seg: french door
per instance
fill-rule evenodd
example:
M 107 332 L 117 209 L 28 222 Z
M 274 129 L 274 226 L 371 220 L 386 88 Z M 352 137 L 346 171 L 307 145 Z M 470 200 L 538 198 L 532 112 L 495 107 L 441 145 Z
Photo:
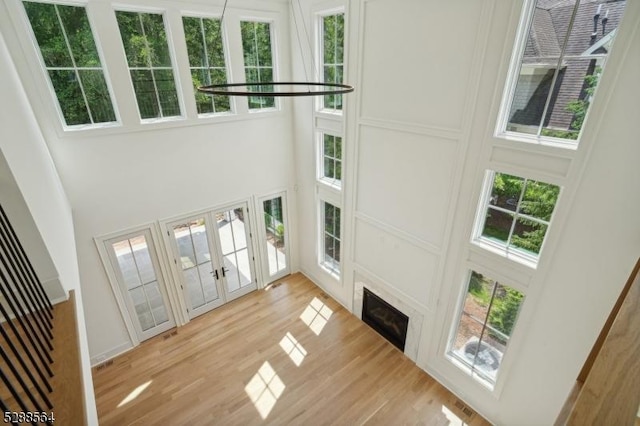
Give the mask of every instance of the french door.
M 288 236 L 287 210 L 285 192 L 258 198 L 258 213 L 263 219 L 260 224 L 261 237 L 260 242 L 262 256 L 262 268 L 265 284 L 270 283 L 290 273 L 290 268 Z
M 251 232 L 247 204 L 241 203 L 224 209 L 214 210 L 167 223 L 167 233 L 170 238 L 170 247 L 179 284 L 182 290 L 189 318 L 193 318 L 256 289 L 257 281 L 255 277 L 254 260 L 251 244 Z
M 106 240 L 104 245 L 123 300 L 130 318 L 138 340 L 142 341 L 175 327 L 175 322 L 170 306 L 166 289 L 159 266 L 159 262 L 151 234 L 150 229 L 145 229 Z

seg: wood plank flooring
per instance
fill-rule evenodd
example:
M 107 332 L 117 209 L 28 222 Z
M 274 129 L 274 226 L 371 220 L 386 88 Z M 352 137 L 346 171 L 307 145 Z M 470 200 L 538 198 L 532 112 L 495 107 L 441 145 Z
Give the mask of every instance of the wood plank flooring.
M 474 426 L 489 424 L 476 413 L 468 417 L 456 405 L 456 398 L 399 351 L 302 275 L 296 274 L 280 281 L 267 290 L 259 290 L 195 319 L 185 326 L 148 340 L 135 349 L 114 359 L 109 366 L 94 368 L 93 375 L 100 425 L 250 425 L 254 424 L 347 425 L 365 424 L 369 425 L 412 424 L 433 425 L 466 424 Z
M 14 353 L 9 348 L 4 340 L 1 345 L 7 356 L 35 399 L 35 402 L 29 398 L 25 390 L 15 377 L 4 360 L 0 358 L 0 369 L 7 374 L 19 396 L 29 411 L 54 413 L 56 424 L 73 425 L 86 425 L 86 419 L 78 336 L 75 306 L 75 293 L 72 289 L 68 300 L 54 305 L 52 336 L 53 351 L 48 352 L 54 363 L 41 363 L 35 353 L 41 349 L 35 349 L 27 343 L 29 351 L 32 355 L 38 368 L 47 379 L 54 392 L 48 392 L 45 383 L 28 357 L 25 350 L 18 342 L 18 336 L 25 342 L 30 341 L 16 318 L 12 320 L 18 332 L 16 336 L 10 327 L 3 324 L 5 331 L 13 343 L 28 370 L 37 384 L 54 406 L 50 410 L 32 381 Z M 20 412 L 24 411 L 10 393 L 8 388 L 3 382 L 0 386 L 0 397 L 11 411 Z M 22 318 L 23 322 L 36 324 L 36 320 L 27 316 Z M 53 376 L 49 377 L 44 366 L 45 364 L 51 369 Z M 42 318 L 47 314 L 42 313 Z

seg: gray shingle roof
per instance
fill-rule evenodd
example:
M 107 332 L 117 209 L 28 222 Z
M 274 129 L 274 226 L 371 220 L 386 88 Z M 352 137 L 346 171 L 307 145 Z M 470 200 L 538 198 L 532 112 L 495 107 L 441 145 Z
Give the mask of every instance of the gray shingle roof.
M 585 76 L 594 72 L 597 64 L 593 57 L 583 56 L 587 50 L 618 27 L 624 11 L 626 0 L 582 0 L 575 16 L 574 24 L 567 43 L 561 70 L 551 101 L 550 107 L 545 120 L 545 126 L 563 129 L 569 128 L 573 119 L 573 113 L 567 110 L 567 103 L 584 98 Z M 576 0 L 538 0 L 525 48 L 523 63 L 545 65 L 550 69 L 556 68 L 576 2 Z M 539 123 L 543 106 L 550 91 L 551 73 L 545 76 L 539 75 L 536 86 L 529 85 L 530 89 L 525 89 L 525 77 L 521 77 L 523 90 L 527 91 L 521 95 L 530 97 L 527 105 L 512 112 L 511 122 L 528 125 Z M 594 16 L 601 4 L 601 13 L 597 20 L 597 28 L 594 36 Z M 607 53 L 603 47 L 593 53 Z M 606 26 L 602 25 L 606 14 Z

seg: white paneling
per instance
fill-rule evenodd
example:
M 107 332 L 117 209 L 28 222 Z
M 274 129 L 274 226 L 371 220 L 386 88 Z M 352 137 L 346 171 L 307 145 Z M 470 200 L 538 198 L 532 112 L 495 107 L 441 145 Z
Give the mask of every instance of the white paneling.
M 356 220 L 355 231 L 355 263 L 369 271 L 419 303 L 426 306 L 429 292 L 438 264 L 438 257 L 406 241 L 363 221 Z
M 441 246 L 443 235 L 447 220 L 451 186 L 454 175 L 457 145 L 454 141 L 416 134 L 362 126 L 360 134 L 357 186 L 357 201 L 356 210 L 368 216 L 399 229 L 437 247 Z
M 376 0 L 364 2 L 363 25 L 362 79 L 359 90 L 362 94 L 361 113 L 362 117 L 423 125 L 439 128 L 460 129 L 463 121 L 463 112 L 468 89 L 467 85 L 472 68 L 474 49 L 482 3 L 478 1 L 464 1 L 450 2 L 417 0 L 405 1 Z

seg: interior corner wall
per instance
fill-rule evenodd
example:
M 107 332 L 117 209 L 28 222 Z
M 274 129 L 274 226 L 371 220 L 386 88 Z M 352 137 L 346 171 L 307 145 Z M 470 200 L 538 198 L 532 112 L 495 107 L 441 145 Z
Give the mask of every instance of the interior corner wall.
M 76 294 L 76 313 L 87 425 L 98 425 L 90 362 L 89 350 L 79 277 L 72 211 L 44 139 L 29 104 L 20 79 L 8 51 L 3 34 L 0 33 L 0 90 L 3 95 L 0 105 L 0 158 L 0 198 L 33 265 L 49 296 L 52 301 L 66 299 L 69 291 L 74 290 Z
M 79 287 L 79 279 L 71 209 L 65 193 L 43 137 L 29 105 L 22 84 L 9 53 L 3 37 L 0 33 L 0 73 L 3 77 L 0 81 L 0 89 L 4 97 L 0 105 L 0 126 L 2 134 L 0 141 L 0 148 L 28 209 L 27 213 L 14 214 L 12 218 L 16 222 L 17 233 L 23 237 L 24 245 L 33 247 L 32 262 L 51 300 L 65 298 L 66 292 Z M 21 221 L 29 221 L 29 216 L 34 219 L 23 227 L 19 225 Z M 44 249 L 38 248 L 38 244 L 44 244 Z M 13 207 L 8 206 L 8 215 Z M 31 224 L 35 225 L 29 230 Z
M 640 168 L 638 164 L 640 149 L 637 126 L 633 118 L 640 117 L 640 86 L 637 79 L 640 71 L 640 3 L 627 2 L 624 31 L 618 33 L 616 43 L 627 44 L 629 51 L 614 51 L 617 60 L 609 63 L 599 89 L 598 98 L 589 119 L 598 131 L 589 137 L 592 147 L 581 174 L 568 218 L 561 230 L 562 235 L 543 284 L 544 290 L 537 307 L 535 320 L 527 325 L 527 337 L 501 401 L 502 411 L 494 417 L 500 424 L 513 424 L 518 420 L 531 419 L 518 424 L 552 424 L 569 393 L 602 327 L 640 255 Z

